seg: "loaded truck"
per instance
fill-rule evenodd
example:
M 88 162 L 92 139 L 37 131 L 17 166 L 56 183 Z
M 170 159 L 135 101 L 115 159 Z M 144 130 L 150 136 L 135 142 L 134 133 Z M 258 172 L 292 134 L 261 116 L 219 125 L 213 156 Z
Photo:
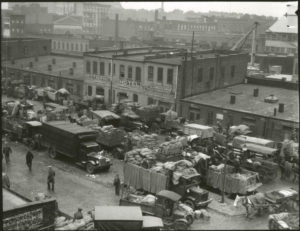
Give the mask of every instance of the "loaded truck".
M 43 144 L 48 148 L 49 156 L 52 158 L 56 158 L 58 154 L 64 155 L 73 159 L 76 165 L 80 166 L 85 168 L 87 172 L 91 174 L 98 170 L 108 170 L 112 164 L 110 159 L 100 154 L 99 150 L 99 146 L 96 142 L 97 132 L 87 128 L 78 125 L 73 123 L 62 121 L 52 121 L 50 122 L 43 123 L 41 130 L 40 129 L 43 139 Z
M 213 200 L 209 198 L 209 192 L 198 187 L 201 178 L 199 174 L 195 172 L 194 174 L 186 175 L 182 175 L 179 179 L 178 185 L 173 184 L 172 179 L 173 172 L 170 170 L 166 175 L 152 171 L 149 169 L 145 169 L 139 166 L 129 163 L 125 163 L 124 168 L 124 183 L 137 189 L 141 189 L 144 191 L 156 194 L 157 193 L 162 190 L 169 190 L 177 193 L 181 195 L 182 202 L 188 205 L 193 209 L 201 207 L 206 207 Z M 144 177 L 137 179 L 136 176 L 142 176 Z

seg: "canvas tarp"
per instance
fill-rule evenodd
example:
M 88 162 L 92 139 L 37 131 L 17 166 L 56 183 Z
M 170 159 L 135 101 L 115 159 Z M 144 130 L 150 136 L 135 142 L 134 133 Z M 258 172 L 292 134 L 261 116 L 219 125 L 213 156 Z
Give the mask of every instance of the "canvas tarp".
M 126 163 L 124 166 L 124 182 L 125 184 L 133 187 L 136 189 L 144 189 L 144 190 L 152 193 L 156 193 L 164 189 L 167 189 L 168 178 L 165 175 L 148 170 L 133 164 Z

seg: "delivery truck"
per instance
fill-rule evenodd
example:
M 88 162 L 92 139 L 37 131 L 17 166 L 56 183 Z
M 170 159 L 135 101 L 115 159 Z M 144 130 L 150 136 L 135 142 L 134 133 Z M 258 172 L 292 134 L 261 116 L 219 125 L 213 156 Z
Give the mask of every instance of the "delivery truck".
M 43 143 L 48 149 L 49 154 L 51 158 L 56 158 L 58 154 L 60 154 L 72 158 L 76 164 L 80 166 L 85 168 L 87 172 L 91 174 L 95 172 L 97 169 L 102 170 L 108 170 L 112 164 L 110 159 L 102 155 L 99 151 L 99 146 L 96 142 L 97 132 L 87 128 L 78 125 L 73 123 L 62 121 L 52 121 L 50 122 L 43 123 L 41 130 L 40 129 L 43 139 Z

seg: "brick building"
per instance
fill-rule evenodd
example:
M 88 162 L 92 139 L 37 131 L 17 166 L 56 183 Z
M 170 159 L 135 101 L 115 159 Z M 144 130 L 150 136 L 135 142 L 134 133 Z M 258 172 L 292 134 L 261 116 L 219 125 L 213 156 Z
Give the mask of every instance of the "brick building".
M 183 99 L 183 115 L 193 121 L 197 121 L 203 124 L 214 125 L 218 119 L 222 121 L 223 126 L 243 124 L 248 125 L 252 131 L 254 136 L 262 137 L 272 139 L 278 141 L 282 141 L 285 134 L 291 134 L 295 127 L 299 133 L 299 107 L 298 92 L 294 90 L 251 84 L 239 84 L 237 85 L 190 97 Z M 266 97 L 271 95 L 277 97 L 278 101 L 271 103 L 265 102 Z M 255 96 L 255 89 L 257 89 L 257 96 Z
M 83 97 L 83 85 L 84 81 L 83 76 L 83 65 L 82 58 L 75 58 L 53 55 L 46 55 L 42 56 L 28 58 L 16 59 L 13 64 L 11 61 L 2 61 L 3 78 L 8 78 L 12 80 L 23 80 L 25 84 L 31 85 L 35 85 L 39 87 L 45 87 L 49 86 L 55 89 L 66 88 L 73 96 L 78 97 Z
M 21 58 L 39 56 L 45 55 L 49 55 L 51 51 L 51 40 L 49 39 L 35 38 L 3 38 L 1 41 L 1 59 L 4 60 L 18 59 Z
M 1 13 L 2 37 L 13 37 L 11 38 L 17 37 L 21 37 L 24 35 L 25 31 L 25 15 L 19 14 L 15 14 L 13 11 L 9 10 L 2 10 Z

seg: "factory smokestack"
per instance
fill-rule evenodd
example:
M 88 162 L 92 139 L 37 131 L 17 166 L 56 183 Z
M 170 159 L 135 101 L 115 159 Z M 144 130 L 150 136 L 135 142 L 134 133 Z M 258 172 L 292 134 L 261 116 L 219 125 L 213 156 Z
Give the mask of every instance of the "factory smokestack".
M 115 16 L 115 45 L 118 45 L 119 35 L 119 16 L 117 13 Z

